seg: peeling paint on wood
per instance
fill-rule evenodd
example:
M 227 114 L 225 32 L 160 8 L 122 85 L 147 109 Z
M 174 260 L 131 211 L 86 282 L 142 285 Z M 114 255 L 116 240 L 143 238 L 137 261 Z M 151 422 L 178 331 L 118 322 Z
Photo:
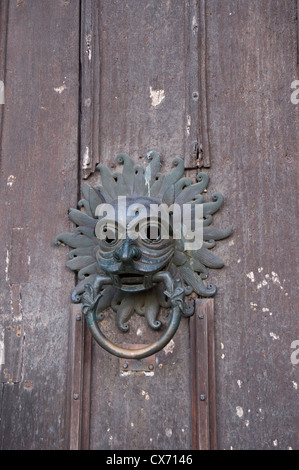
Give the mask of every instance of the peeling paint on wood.
M 165 98 L 165 94 L 164 90 L 154 90 L 150 85 L 150 93 L 151 103 L 153 107 L 156 107 L 160 105 L 161 103 Z

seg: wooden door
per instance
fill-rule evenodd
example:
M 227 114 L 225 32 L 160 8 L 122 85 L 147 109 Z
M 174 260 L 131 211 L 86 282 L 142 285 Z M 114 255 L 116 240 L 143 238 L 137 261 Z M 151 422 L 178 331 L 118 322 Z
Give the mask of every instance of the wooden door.
M 298 45 L 297 2 L 280 0 L 221 1 L 213 0 L 98 0 L 1 1 L 0 6 L 0 79 L 5 84 L 5 105 L 0 105 L 1 119 L 1 300 L 0 309 L 1 409 L 0 446 L 4 449 L 80 449 L 133 450 L 248 449 L 298 449 L 298 365 L 291 361 L 292 345 L 298 338 L 296 271 L 297 208 L 298 106 L 291 98 L 291 85 L 298 77 Z M 68 208 L 77 206 L 82 183 L 97 184 L 96 163 L 101 162 L 114 169 L 116 155 L 123 151 L 144 166 L 148 150 L 159 151 L 164 171 L 169 171 L 174 156 L 183 156 L 187 175 L 194 179 L 199 170 L 210 174 L 207 198 L 217 190 L 225 196 L 225 204 L 215 217 L 216 226 L 234 226 L 234 234 L 215 248 L 226 264 L 222 270 L 210 270 L 209 279 L 219 287 L 214 300 L 194 297 L 195 316 L 183 320 L 171 344 L 156 355 L 154 374 L 123 373 L 121 360 L 105 352 L 92 340 L 77 307 L 70 303 L 70 294 L 77 280 L 65 266 L 67 249 L 53 247 L 53 238 L 58 232 L 75 230 L 67 217 Z M 107 311 L 105 323 L 116 343 L 147 344 L 158 336 L 146 328 L 142 318 L 133 317 L 128 335 L 115 331 L 113 314 Z M 168 311 L 162 312 L 163 321 L 168 322 Z

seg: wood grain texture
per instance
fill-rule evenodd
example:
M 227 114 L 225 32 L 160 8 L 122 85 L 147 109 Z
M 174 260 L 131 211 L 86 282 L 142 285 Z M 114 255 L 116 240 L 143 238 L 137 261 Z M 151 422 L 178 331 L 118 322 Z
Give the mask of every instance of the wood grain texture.
M 0 448 L 5 449 L 59 449 L 67 447 L 66 415 L 68 347 L 70 300 L 66 292 L 70 292 L 74 283 L 73 276 L 67 272 L 62 261 L 66 254 L 53 247 L 52 242 L 54 235 L 69 228 L 67 213 L 69 207 L 76 204 L 77 194 L 79 44 L 79 1 L 45 1 L 32 2 L 9 2 L 6 55 L 6 97 L 1 150 L 1 201 L 0 216 L 1 220 L 0 269 L 2 273 L 0 319 L 4 331 L 5 363 L 1 367 L 1 407 Z
M 0 79 L 4 84 L 4 88 L 5 90 L 6 75 L 5 70 L 6 72 L 6 54 L 7 36 L 7 32 L 8 4 L 8 0 L 3 0 L 0 4 Z M 0 147 L 1 149 L 3 122 L 4 110 L 5 108 L 3 104 L 0 107 Z M 0 155 L 1 157 L 1 152 Z
M 92 371 L 90 433 L 90 449 L 120 450 L 127 449 L 138 450 L 147 449 L 151 450 L 160 449 L 171 450 L 191 448 L 190 417 L 190 382 L 189 359 L 190 349 L 189 342 L 188 321 L 183 319 L 179 329 L 170 345 L 156 355 L 156 369 L 154 375 L 147 376 L 138 372 L 126 375 L 121 373 L 119 359 L 107 353 L 95 343 L 93 344 Z M 127 342 L 133 344 L 143 341 L 149 343 L 148 327 L 135 316 L 132 320 L 132 331 L 122 339 L 122 343 Z M 115 340 L 115 326 L 111 327 L 110 336 Z M 164 317 L 163 321 L 168 322 L 169 318 Z M 111 325 L 115 324 L 111 317 Z
M 81 66 L 80 86 L 81 92 L 80 133 L 80 165 L 83 178 L 86 179 L 89 175 L 95 171 L 95 166 L 99 162 L 100 130 L 99 122 L 100 104 L 100 79 L 101 75 L 100 70 L 101 60 L 99 52 L 99 2 L 92 0 L 81 0 L 81 48 L 80 52 Z
M 77 337 L 82 347 L 76 364 L 76 342 L 72 336 L 70 293 L 74 284 L 73 274 L 65 269 L 66 249 L 53 249 L 52 240 L 57 233 L 75 229 L 67 220 L 67 209 L 77 205 L 78 161 L 91 141 L 95 158 L 82 176 L 87 177 L 99 154 L 102 162 L 113 167 L 115 155 L 124 150 L 142 164 L 149 149 L 161 152 L 164 171 L 170 169 L 172 157 L 189 155 L 187 133 L 190 91 L 198 84 L 199 95 L 206 100 L 200 108 L 199 121 L 204 155 L 212 165 L 207 197 L 219 190 L 225 197 L 224 207 L 215 216 L 215 227 L 234 226 L 234 235 L 217 246 L 217 253 L 225 262 L 224 270 L 210 271 L 209 280 L 219 286 L 215 301 L 216 389 L 217 415 L 218 449 L 298 449 L 298 398 L 299 366 L 291 363 L 291 343 L 299 338 L 298 321 L 298 241 L 298 106 L 291 103 L 291 82 L 298 78 L 298 2 L 294 0 L 237 0 L 165 1 L 113 0 L 94 3 L 76 0 L 30 1 L 0 3 L 1 44 L 0 49 L 0 66 L 5 69 L 6 105 L 2 106 L 0 190 L 1 195 L 0 318 L 5 348 L 0 380 L 0 449 L 61 449 L 67 446 L 96 449 L 190 449 L 192 444 L 190 344 L 188 321 L 183 320 L 170 348 L 158 353 L 155 376 L 127 375 L 120 374 L 119 361 L 91 342 L 87 331 Z M 127 335 L 116 332 L 114 315 L 108 312 L 102 326 L 115 342 L 143 343 L 153 341 L 160 333 L 149 332 L 142 318 L 132 318 L 131 332 Z M 96 57 L 93 68 L 81 70 L 81 96 L 79 88 L 80 48 L 82 66 L 89 63 L 89 52 Z M 188 44 L 200 65 L 199 78 L 194 76 L 194 63 L 187 60 Z M 190 23 L 198 26 L 198 52 L 193 37 L 186 29 Z M 74 385 L 80 388 L 80 401 L 69 407 Z M 91 15 L 83 23 L 84 5 L 99 11 L 97 17 Z M 215 408 L 209 415 L 210 437 L 215 435 Z M 168 314 L 163 311 L 162 320 L 167 324 Z M 204 334 L 214 336 L 210 326 Z M 88 39 L 89 27 L 95 35 Z M 197 10 L 198 23 L 192 21 Z M 207 413 L 197 417 L 206 420 Z
M 185 106 L 186 70 L 185 64 L 186 49 L 184 23 L 186 3 L 179 0 L 164 2 L 149 0 L 145 4 L 135 0 L 125 1 L 115 0 L 111 2 L 100 1 L 100 43 L 101 65 L 101 114 L 100 118 L 101 130 L 101 163 L 114 164 L 115 156 L 122 151 L 126 152 L 137 162 L 143 162 L 148 151 L 153 150 L 159 151 L 165 164 L 171 167 L 171 158 L 177 156 L 184 156 L 184 136 L 187 124 Z
M 210 277 L 219 287 L 215 300 L 216 320 L 216 361 L 218 444 L 220 449 L 298 449 L 298 390 L 299 368 L 290 362 L 291 342 L 299 337 L 298 322 L 298 235 L 298 107 L 290 103 L 291 83 L 297 76 L 297 44 L 296 1 L 242 1 L 222 2 L 207 0 L 208 81 L 209 133 L 212 167 L 210 190 L 221 191 L 225 197 L 224 207 L 215 218 L 215 223 L 234 226 L 234 234 L 228 243 L 219 244 L 217 252 L 224 260 L 226 267 Z
M 186 92 L 188 88 L 186 62 L 187 49 L 185 23 L 190 17 L 186 12 L 190 2 L 158 2 L 150 0 L 144 3 L 134 0 L 125 2 L 116 0 L 112 2 L 100 1 L 100 17 L 99 21 L 101 72 L 100 132 L 101 161 L 113 169 L 116 155 L 122 151 L 127 153 L 138 163 L 144 164 L 147 151 L 154 149 L 160 153 L 163 164 L 162 171 L 168 171 L 175 156 L 184 156 L 187 123 Z M 90 449 L 187 449 L 191 447 L 190 413 L 189 331 L 187 319 L 183 319 L 178 332 L 168 348 L 157 355 L 156 371 L 153 377 L 140 374 L 121 376 L 118 358 L 111 356 L 93 343 L 92 366 L 90 435 Z M 135 315 L 130 322 L 132 331 L 125 335 L 116 330 L 114 315 L 111 311 L 101 325 L 105 334 L 117 344 L 149 344 L 157 339 L 164 331 L 152 332 L 143 319 Z M 169 322 L 169 313 L 163 312 L 164 325 Z M 96 182 L 98 176 L 94 175 L 90 181 Z

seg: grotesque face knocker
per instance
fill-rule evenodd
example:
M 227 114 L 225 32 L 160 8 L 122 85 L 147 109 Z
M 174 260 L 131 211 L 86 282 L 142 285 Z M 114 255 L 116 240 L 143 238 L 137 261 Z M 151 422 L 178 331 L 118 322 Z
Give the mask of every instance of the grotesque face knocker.
M 152 150 L 147 156 L 149 163 L 144 171 L 141 166 L 135 164 L 127 154 L 119 154 L 116 160 L 119 165 L 123 165 L 123 173 L 112 173 L 105 165 L 99 164 L 96 169 L 101 173 L 102 185 L 93 187 L 85 183 L 82 188 L 83 198 L 78 205 L 82 210 L 70 209 L 69 219 L 78 226 L 74 233 L 62 233 L 55 238 L 55 244 L 64 243 L 72 248 L 68 255 L 67 267 L 78 272 L 79 282 L 71 294 L 72 301 L 76 303 L 82 302 L 82 310 L 91 333 L 97 343 L 109 352 L 119 357 L 140 359 L 152 355 L 166 346 L 177 330 L 182 316 L 193 315 L 193 307 L 187 305 L 184 297 L 194 292 L 207 298 L 215 295 L 216 287 L 212 284 L 205 286 L 203 282 L 208 276 L 208 268 L 221 268 L 224 262 L 210 250 L 218 241 L 231 235 L 231 229 L 222 230 L 211 227 L 212 215 L 222 206 L 223 198 L 219 193 L 212 194 L 213 202 L 204 202 L 202 194 L 208 185 L 209 176 L 200 172 L 194 185 L 189 178 L 184 178 L 184 162 L 180 157 L 173 160 L 174 169 L 168 174 L 160 174 L 160 156 Z M 102 311 L 111 306 L 116 313 L 116 323 L 121 331 L 128 332 L 130 318 L 134 312 L 144 316 L 152 329 L 158 330 L 162 325 L 158 318 L 161 307 L 171 308 L 170 321 L 163 335 L 155 343 L 137 350 L 125 349 L 114 344 L 104 336 L 99 326 L 104 317 Z

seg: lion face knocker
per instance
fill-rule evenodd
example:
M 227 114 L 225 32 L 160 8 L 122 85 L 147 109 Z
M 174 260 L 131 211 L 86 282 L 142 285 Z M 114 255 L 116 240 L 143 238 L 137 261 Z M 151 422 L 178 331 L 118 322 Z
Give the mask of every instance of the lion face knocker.
M 160 174 L 160 156 L 152 150 L 147 156 L 149 163 L 144 170 L 125 154 L 118 155 L 116 160 L 119 165 L 123 165 L 123 173 L 112 173 L 107 166 L 100 164 L 96 168 L 101 174 L 102 185 L 93 187 L 87 184 L 82 187 L 83 199 L 78 203 L 80 210 L 70 209 L 69 219 L 78 226 L 73 233 L 63 233 L 54 238 L 55 245 L 63 243 L 71 247 L 66 265 L 70 269 L 78 272 L 79 281 L 72 293 L 72 301 L 76 303 L 82 302 L 82 309 L 91 333 L 98 344 L 111 353 L 119 357 L 140 359 L 152 355 L 167 345 L 177 330 L 182 316 L 193 315 L 193 307 L 186 304 L 185 297 L 193 292 L 206 298 L 215 295 L 216 287 L 211 284 L 206 286 L 203 281 L 208 277 L 208 268 L 221 268 L 224 264 L 219 257 L 210 251 L 218 241 L 227 237 L 232 233 L 231 228 L 223 230 L 211 227 L 212 215 L 222 206 L 223 198 L 220 193 L 213 194 L 211 202 L 204 202 L 203 194 L 210 179 L 206 173 L 198 173 L 196 184 L 184 176 L 184 162 L 180 157 L 173 160 L 174 169 L 168 174 Z M 129 331 L 129 321 L 133 313 L 144 316 L 152 329 L 158 330 L 162 325 L 158 318 L 161 307 L 171 308 L 170 321 L 163 335 L 155 343 L 137 350 L 125 349 L 114 344 L 104 336 L 99 326 L 104 317 L 102 312 L 110 306 L 116 313 L 116 324 L 123 333 Z

